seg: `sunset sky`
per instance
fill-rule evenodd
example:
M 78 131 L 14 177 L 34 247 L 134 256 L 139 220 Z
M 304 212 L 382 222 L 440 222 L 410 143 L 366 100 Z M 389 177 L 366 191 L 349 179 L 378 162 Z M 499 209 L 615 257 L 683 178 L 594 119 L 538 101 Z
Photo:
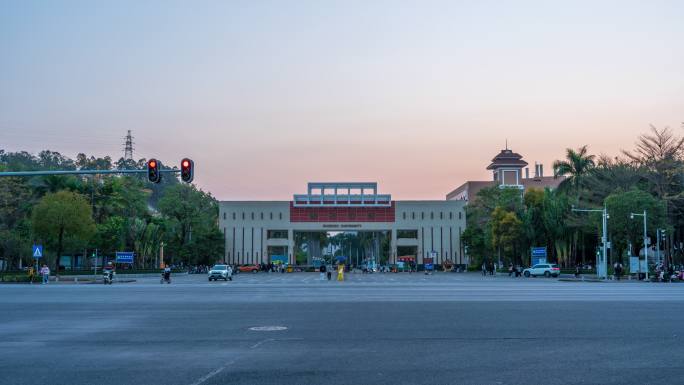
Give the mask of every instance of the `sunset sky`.
M 123 155 L 123 137 L 130 128 L 135 136 L 135 158 L 154 157 L 176 165 L 184 155 L 195 159 L 197 185 L 220 199 L 291 199 L 291 194 L 304 192 L 307 181 L 378 181 L 380 190 L 398 199 L 439 199 L 466 180 L 491 178 L 485 168 L 508 139 L 510 148 L 522 154 L 529 163 L 543 162 L 548 174 L 553 160 L 562 157 L 565 148 L 588 144 L 591 152 L 617 155 L 621 149 L 631 149 L 637 137 L 652 125 L 672 127 L 678 135 L 684 132 L 684 1 L 178 1 L 4 1 L 0 2 L 0 148 L 8 151 L 52 149 L 73 157 L 79 152 L 117 158 Z

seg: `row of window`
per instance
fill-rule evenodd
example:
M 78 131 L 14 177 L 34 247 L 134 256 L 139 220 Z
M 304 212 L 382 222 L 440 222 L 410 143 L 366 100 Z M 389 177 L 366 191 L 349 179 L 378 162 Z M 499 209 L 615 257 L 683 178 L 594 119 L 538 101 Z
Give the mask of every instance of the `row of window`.
M 435 218 L 435 213 L 433 212 L 429 212 L 430 220 L 434 220 Z M 407 212 L 403 212 L 402 214 L 402 218 L 403 220 L 407 220 L 408 214 L 407 216 Z M 448 213 L 449 220 L 453 220 L 454 216 L 452 211 Z M 411 212 L 411 220 L 415 220 L 416 218 L 416 212 Z M 420 219 L 423 220 L 425 219 L 425 212 L 420 212 Z M 442 220 L 444 219 L 444 212 L 439 212 L 439 219 Z M 458 219 L 461 220 L 462 218 L 462 212 L 458 211 Z
M 270 211 L 269 216 L 269 220 L 273 220 L 274 218 L 274 213 Z M 232 220 L 236 220 L 237 218 L 237 213 L 233 212 L 232 215 Z M 244 220 L 246 219 L 246 213 L 242 211 L 241 219 Z M 277 213 L 278 220 L 282 220 L 282 213 Z M 255 214 L 253 211 L 251 214 L 251 220 L 255 220 Z M 260 214 L 260 220 L 264 220 L 264 214 L 262 211 Z M 225 211 L 223 214 L 223 219 L 226 220 L 227 218 L 227 214 Z
M 317 216 L 314 212 L 308 215 L 310 219 L 317 219 Z M 402 219 L 406 221 L 408 217 L 407 212 L 402 212 Z M 430 211 L 429 215 L 431 220 L 435 220 L 435 213 Z M 448 213 L 449 221 L 454 219 L 453 211 Z M 416 212 L 411 212 L 411 220 L 416 220 Z M 246 221 L 246 213 L 242 211 L 241 215 L 241 219 Z M 269 220 L 274 220 L 274 213 L 270 211 L 269 216 Z M 439 212 L 439 219 L 443 220 L 445 216 L 443 212 Z M 368 214 L 368 219 L 373 219 L 375 216 L 374 212 Z M 420 219 L 423 220 L 425 219 L 425 212 L 420 212 Z M 232 215 L 232 219 L 237 221 L 237 213 L 233 212 Z M 251 212 L 251 220 L 255 220 L 256 216 L 254 212 Z M 260 220 L 264 220 L 264 214 L 262 211 L 259 216 Z M 458 219 L 461 220 L 462 218 L 462 212 L 458 211 Z M 282 220 L 282 213 L 277 213 L 278 220 Z M 225 211 L 223 214 L 223 219 L 226 220 L 227 218 L 227 214 Z M 351 216 L 353 219 L 353 214 Z

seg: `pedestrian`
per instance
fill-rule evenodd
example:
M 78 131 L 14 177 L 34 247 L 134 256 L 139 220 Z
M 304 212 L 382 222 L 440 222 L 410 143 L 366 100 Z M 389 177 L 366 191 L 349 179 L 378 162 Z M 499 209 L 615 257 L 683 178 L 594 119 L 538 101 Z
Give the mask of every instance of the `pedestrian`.
M 481 267 L 483 277 L 484 276 L 488 275 L 487 274 L 487 263 L 485 262 L 484 261 Z
M 320 269 L 319 267 L 320 273 L 320 280 L 323 281 L 325 280 L 326 272 L 326 266 L 325 264 L 321 264 Z
M 580 277 L 581 265 L 579 264 L 577 264 L 575 268 L 575 278 L 579 278 Z
M 49 281 L 50 270 L 48 266 L 45 264 L 44 263 L 40 270 L 40 273 L 42 277 L 42 284 L 47 284 Z
M 509 273 L 509 277 L 511 277 L 513 275 L 514 269 L 512 262 L 509 266 L 509 270 L 508 268 Z

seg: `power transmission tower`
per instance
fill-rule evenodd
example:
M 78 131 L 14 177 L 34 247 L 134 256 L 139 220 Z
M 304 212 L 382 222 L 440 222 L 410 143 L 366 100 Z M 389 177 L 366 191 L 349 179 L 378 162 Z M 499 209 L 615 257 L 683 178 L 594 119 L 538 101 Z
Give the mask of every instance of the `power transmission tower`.
M 128 161 L 129 160 L 133 160 L 133 138 L 131 132 L 131 130 L 128 130 L 125 138 L 124 153 L 124 160 Z

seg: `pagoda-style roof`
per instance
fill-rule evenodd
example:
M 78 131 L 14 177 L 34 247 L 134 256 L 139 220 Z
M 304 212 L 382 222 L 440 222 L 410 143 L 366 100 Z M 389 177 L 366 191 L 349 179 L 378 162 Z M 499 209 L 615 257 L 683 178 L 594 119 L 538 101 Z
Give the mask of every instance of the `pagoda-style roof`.
M 509 149 L 503 149 L 497 156 L 492 159 L 492 163 L 487 167 L 487 170 L 494 170 L 503 167 L 509 167 L 522 168 L 528 165 L 527 161 L 522 160 L 522 156 L 520 154 L 516 153 Z

